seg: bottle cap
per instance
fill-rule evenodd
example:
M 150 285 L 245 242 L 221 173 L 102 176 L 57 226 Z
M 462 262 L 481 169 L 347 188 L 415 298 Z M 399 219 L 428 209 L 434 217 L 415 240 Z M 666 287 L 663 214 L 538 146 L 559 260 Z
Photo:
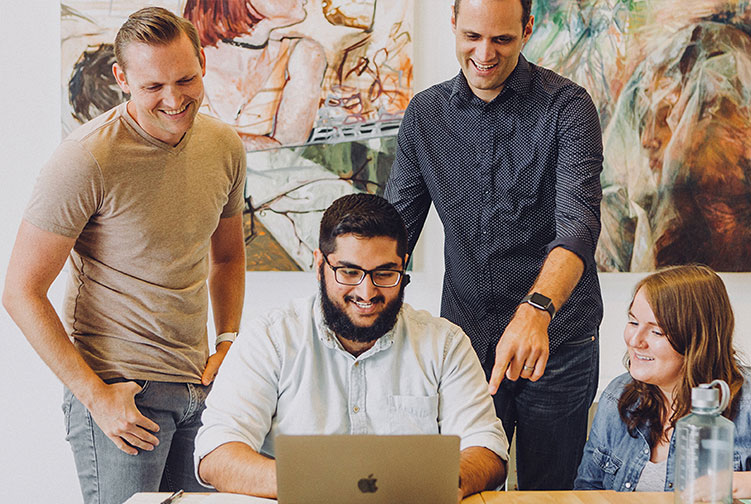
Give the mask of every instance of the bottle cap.
M 692 388 L 691 399 L 692 406 L 707 409 L 713 409 L 719 407 L 719 390 L 715 388 L 710 388 L 708 384 L 702 384 L 698 387 Z
M 699 409 L 710 412 L 713 414 L 720 414 L 727 408 L 729 401 L 729 388 L 726 382 L 722 380 L 715 380 L 710 383 L 701 384 L 697 387 L 692 388 L 691 399 L 691 403 L 692 409 Z M 715 388 L 716 385 L 720 388 Z

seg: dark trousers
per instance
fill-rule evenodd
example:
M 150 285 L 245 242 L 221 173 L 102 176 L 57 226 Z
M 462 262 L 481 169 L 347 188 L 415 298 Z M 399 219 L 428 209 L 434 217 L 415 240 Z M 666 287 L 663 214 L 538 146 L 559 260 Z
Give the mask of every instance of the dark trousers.
M 514 382 L 504 379 L 494 398 L 495 407 L 510 443 L 516 429 L 517 438 L 516 453 L 518 490 L 567 490 L 572 489 L 586 439 L 588 412 L 596 393 L 599 373 L 599 338 L 591 336 L 561 345 L 549 359 L 544 375 L 536 383 L 522 378 Z M 488 375 L 495 357 L 492 351 L 485 368 Z

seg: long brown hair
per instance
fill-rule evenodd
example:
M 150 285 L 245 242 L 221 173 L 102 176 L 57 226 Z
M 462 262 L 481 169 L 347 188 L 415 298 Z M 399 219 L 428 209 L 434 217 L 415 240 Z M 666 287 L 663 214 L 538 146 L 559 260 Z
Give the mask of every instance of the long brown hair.
M 674 350 L 684 356 L 681 381 L 674 392 L 672 405 L 657 386 L 634 380 L 625 387 L 618 404 L 620 415 L 632 436 L 636 436 L 636 430 L 641 424 L 649 428 L 649 446 L 655 446 L 664 435 L 666 424 L 673 428 L 677 420 L 690 412 L 692 387 L 720 378 L 730 385 L 730 406 L 723 415 L 732 419 L 737 413 L 739 393 L 744 381 L 733 346 L 734 316 L 725 286 L 720 278 L 711 268 L 701 265 L 685 265 L 663 269 L 642 279 L 635 287 L 633 295 L 642 290 L 655 316 L 657 322 Z M 662 421 L 669 414 L 668 422 Z

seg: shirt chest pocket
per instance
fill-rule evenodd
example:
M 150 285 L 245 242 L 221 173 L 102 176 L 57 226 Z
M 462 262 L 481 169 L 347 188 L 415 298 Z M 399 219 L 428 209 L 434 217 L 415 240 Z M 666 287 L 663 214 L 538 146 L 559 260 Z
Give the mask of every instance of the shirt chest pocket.
M 389 407 L 389 422 L 391 434 L 438 434 L 438 395 L 422 396 L 390 395 L 388 399 Z
M 603 488 L 608 489 L 617 489 L 614 484 L 617 473 L 621 468 L 623 463 L 620 459 L 608 453 L 604 452 L 597 448 L 596 447 L 592 455 L 596 465 L 603 471 Z

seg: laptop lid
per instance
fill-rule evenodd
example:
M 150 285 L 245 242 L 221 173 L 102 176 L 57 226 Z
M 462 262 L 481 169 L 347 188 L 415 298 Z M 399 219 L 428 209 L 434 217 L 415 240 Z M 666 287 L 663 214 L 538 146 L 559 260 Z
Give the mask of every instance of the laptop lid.
M 279 504 L 331 504 L 342 503 L 391 504 L 400 502 L 442 504 L 457 504 L 458 490 L 460 441 L 458 436 L 424 435 L 381 436 L 373 435 L 321 435 L 303 436 L 279 435 L 275 439 L 278 499 Z

